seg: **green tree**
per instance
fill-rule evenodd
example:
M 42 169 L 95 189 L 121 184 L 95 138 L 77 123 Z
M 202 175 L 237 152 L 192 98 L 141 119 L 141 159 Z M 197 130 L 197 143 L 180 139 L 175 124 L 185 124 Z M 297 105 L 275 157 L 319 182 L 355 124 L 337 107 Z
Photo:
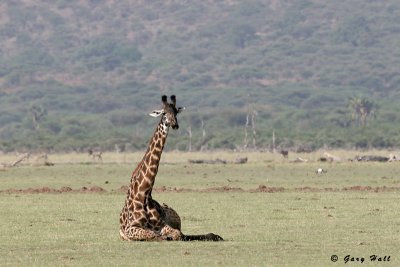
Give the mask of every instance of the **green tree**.
M 256 32 L 254 28 L 250 25 L 244 24 L 245 25 L 240 25 L 233 28 L 232 30 L 232 34 L 233 44 L 237 47 L 241 48 L 245 48 L 248 43 L 252 40 L 256 38 Z

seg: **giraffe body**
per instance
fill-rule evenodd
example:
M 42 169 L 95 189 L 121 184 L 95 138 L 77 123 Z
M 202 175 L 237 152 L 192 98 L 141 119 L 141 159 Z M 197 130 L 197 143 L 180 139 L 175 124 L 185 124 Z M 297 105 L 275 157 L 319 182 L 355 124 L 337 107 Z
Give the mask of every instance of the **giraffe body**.
M 130 184 L 124 206 L 120 214 L 120 237 L 125 240 L 144 241 L 177 240 L 189 241 L 190 240 L 203 240 L 218 241 L 223 239 L 211 233 L 206 235 L 188 236 L 181 233 L 181 220 L 177 212 L 165 204 L 161 205 L 152 198 L 152 191 L 157 173 L 159 164 L 168 133 L 169 128 L 178 129 L 179 127 L 176 117 L 182 108 L 176 108 L 176 100 L 175 96 L 171 96 L 171 103 L 168 103 L 166 96 L 162 96 L 163 110 L 155 111 L 150 115 L 155 116 L 162 115 L 161 120 L 149 143 L 148 148 L 143 158 L 132 174 Z

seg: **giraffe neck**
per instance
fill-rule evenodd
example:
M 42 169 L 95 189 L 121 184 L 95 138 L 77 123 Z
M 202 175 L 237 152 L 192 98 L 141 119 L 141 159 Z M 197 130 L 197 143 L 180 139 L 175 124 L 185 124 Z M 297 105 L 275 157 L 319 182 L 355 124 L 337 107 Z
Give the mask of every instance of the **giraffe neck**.
M 133 172 L 131 181 L 130 194 L 132 198 L 140 201 L 141 202 L 145 202 L 148 197 L 151 196 L 151 192 L 155 181 L 161 156 L 166 140 L 168 133 L 169 127 L 164 124 L 162 119 L 149 142 L 148 148 L 142 160 L 138 165 L 134 172 Z

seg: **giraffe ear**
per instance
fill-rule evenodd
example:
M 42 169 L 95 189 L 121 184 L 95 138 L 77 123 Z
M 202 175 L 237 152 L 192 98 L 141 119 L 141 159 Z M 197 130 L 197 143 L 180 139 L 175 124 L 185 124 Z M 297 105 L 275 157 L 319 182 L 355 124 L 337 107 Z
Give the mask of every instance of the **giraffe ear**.
M 161 115 L 161 113 L 162 115 L 164 111 L 162 110 L 155 110 L 150 113 L 148 114 L 153 117 L 157 117 Z
M 167 97 L 168 96 L 164 95 L 162 97 L 162 102 L 164 106 L 164 107 L 168 105 Z
M 179 113 L 183 111 L 184 109 L 185 111 L 185 107 L 178 107 L 177 109 L 177 113 Z

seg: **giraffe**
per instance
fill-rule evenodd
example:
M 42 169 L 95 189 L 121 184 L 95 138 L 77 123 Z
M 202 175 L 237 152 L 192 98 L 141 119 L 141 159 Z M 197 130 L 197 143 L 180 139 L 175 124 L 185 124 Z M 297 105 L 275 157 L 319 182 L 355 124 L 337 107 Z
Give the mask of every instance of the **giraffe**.
M 170 127 L 175 130 L 179 128 L 178 122 L 176 116 L 184 109 L 181 107 L 176 108 L 176 98 L 174 94 L 170 98 L 172 102 L 168 104 L 167 95 L 161 97 L 163 109 L 153 111 L 150 115 L 154 117 L 161 116 L 161 119 L 149 143 L 147 151 L 132 174 L 124 206 L 120 214 L 120 236 L 123 240 L 144 241 L 162 241 L 160 240 L 189 241 L 195 240 L 204 241 L 220 241 L 224 240 L 220 236 L 210 233 L 203 235 L 184 235 L 181 231 L 181 220 L 177 212 L 165 204 L 161 205 L 152 198 L 152 191 L 161 156 Z

